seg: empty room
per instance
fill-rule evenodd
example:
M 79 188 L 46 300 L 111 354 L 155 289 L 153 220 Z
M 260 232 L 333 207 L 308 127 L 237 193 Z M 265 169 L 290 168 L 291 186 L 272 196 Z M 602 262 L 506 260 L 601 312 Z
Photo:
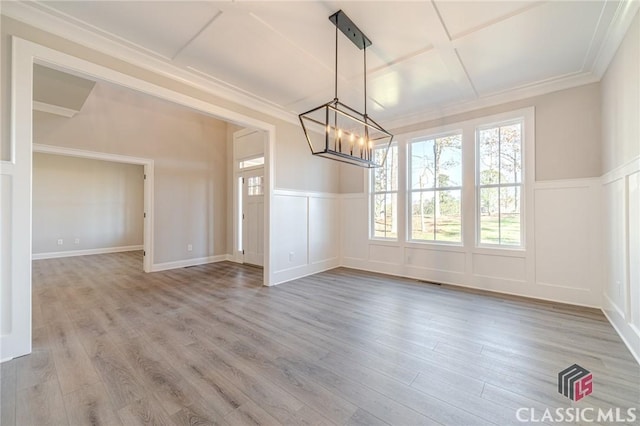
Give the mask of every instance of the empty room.
M 0 1 L 0 425 L 407 425 L 640 424 L 640 1 L 579 0 L 575 1 L 147 1 Z

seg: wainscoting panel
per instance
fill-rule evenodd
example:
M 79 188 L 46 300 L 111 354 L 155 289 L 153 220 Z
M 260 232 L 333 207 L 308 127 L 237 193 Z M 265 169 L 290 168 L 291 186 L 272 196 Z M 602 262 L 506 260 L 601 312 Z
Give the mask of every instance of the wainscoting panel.
M 382 245 L 372 242 L 369 246 L 369 260 L 373 262 L 383 263 L 387 263 L 393 265 L 399 265 L 403 264 L 403 251 L 400 247 L 396 246 Z
M 340 228 L 338 219 L 339 215 L 339 201 L 335 196 L 329 197 L 309 196 L 309 263 L 316 264 L 331 259 L 337 259 L 339 255 L 339 230 Z
M 411 267 L 433 270 L 437 270 L 449 272 L 464 273 L 465 269 L 465 253 L 458 251 L 439 250 L 422 248 L 407 247 L 405 250 L 405 260 L 407 265 Z
M 333 194 L 275 189 L 273 200 L 273 216 L 274 228 L 271 233 L 272 239 L 274 273 L 273 284 L 278 284 L 339 266 L 339 232 L 340 226 L 338 221 L 340 202 L 337 195 Z
M 628 209 L 629 241 L 628 248 L 629 246 L 629 287 L 630 321 L 636 330 L 640 330 L 640 170 L 628 176 L 628 201 L 629 205 Z
M 551 184 L 539 185 L 536 189 L 535 229 L 536 263 L 536 280 L 539 285 L 587 290 L 595 295 L 599 293 L 601 284 L 598 278 L 601 274 L 600 266 L 601 232 L 600 186 L 598 179 L 585 179 L 577 181 L 555 182 Z
M 604 214 L 604 237 L 603 258 L 606 265 L 604 269 L 604 293 L 603 310 L 611 322 L 640 363 L 640 157 L 636 157 L 634 160 L 604 175 L 602 179 Z
M 465 241 L 464 246 L 424 244 L 402 241 L 376 241 L 368 239 L 368 213 L 368 194 L 346 194 L 341 197 L 341 262 L 343 266 L 431 281 L 600 308 L 602 302 L 601 219 L 600 207 L 602 198 L 599 178 L 536 182 L 532 191 L 534 206 L 526 225 L 526 250 L 507 250 L 500 248 L 477 247 L 474 241 Z
M 524 282 L 526 279 L 526 261 L 524 257 L 502 256 L 498 254 L 487 255 L 483 254 L 472 254 L 473 272 L 473 276 L 501 280 L 520 281 Z
M 275 220 L 275 226 L 272 232 L 275 250 L 272 254 L 273 258 L 274 271 L 280 271 L 301 266 L 308 263 L 308 197 L 304 196 L 300 196 L 280 195 L 276 193 L 274 200 L 273 212 Z
M 0 205 L 3 207 L 0 210 L 0 235 L 2 235 L 0 249 L 0 335 L 10 335 L 12 326 L 12 260 L 11 239 L 7 237 L 11 235 L 12 217 L 12 200 L 13 180 L 11 175 L 7 174 L 0 174 Z
M 366 249 L 368 242 L 368 209 L 367 200 L 364 195 L 353 196 L 350 194 L 341 196 L 340 205 L 340 217 L 341 251 L 342 257 L 347 258 L 366 259 L 368 249 Z
M 625 307 L 624 283 L 625 279 L 625 223 L 625 184 L 624 177 L 605 183 L 603 187 L 604 197 L 605 221 L 606 227 L 604 240 L 606 249 L 604 252 L 605 268 L 605 274 L 604 291 L 608 298 L 624 313 Z

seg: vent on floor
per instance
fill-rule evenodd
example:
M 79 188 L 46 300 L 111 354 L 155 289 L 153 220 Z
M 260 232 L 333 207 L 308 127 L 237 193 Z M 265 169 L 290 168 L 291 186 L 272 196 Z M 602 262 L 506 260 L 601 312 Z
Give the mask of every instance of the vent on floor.
M 439 283 L 425 280 L 422 280 L 418 279 L 417 282 L 422 283 L 434 285 L 440 286 L 443 284 Z

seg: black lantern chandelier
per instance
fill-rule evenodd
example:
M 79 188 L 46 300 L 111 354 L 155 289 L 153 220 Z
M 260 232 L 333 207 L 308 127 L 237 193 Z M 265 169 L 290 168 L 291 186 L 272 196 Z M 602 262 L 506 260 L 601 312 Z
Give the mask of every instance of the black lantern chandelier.
M 299 119 L 311 150 L 312 154 L 367 168 L 379 167 L 384 164 L 393 136 L 367 115 L 367 81 L 366 50 L 372 43 L 341 9 L 328 18 L 335 24 L 335 94 L 333 100 L 299 115 Z M 360 49 L 364 51 L 364 114 L 340 102 L 338 98 L 338 29 Z

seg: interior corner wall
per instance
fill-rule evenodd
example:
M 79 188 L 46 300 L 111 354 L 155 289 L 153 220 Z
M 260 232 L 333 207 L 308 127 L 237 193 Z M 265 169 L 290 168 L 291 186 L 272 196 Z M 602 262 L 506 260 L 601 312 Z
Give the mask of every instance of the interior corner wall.
M 603 250 L 604 272 L 604 310 L 640 363 L 640 13 L 634 20 L 601 82 L 602 86 L 602 147 L 603 169 L 602 183 L 603 201 L 603 231 L 605 235 Z
M 201 262 L 227 253 L 227 182 L 226 123 L 159 99 L 106 83 L 98 83 L 87 99 L 81 112 L 71 119 L 40 112 L 34 112 L 33 143 L 150 159 L 154 161 L 154 261 L 153 270 L 161 269 L 184 262 Z
M 109 252 L 142 249 L 143 241 L 144 186 L 144 166 L 40 153 L 33 153 L 33 258 L 59 257 L 87 253 Z

